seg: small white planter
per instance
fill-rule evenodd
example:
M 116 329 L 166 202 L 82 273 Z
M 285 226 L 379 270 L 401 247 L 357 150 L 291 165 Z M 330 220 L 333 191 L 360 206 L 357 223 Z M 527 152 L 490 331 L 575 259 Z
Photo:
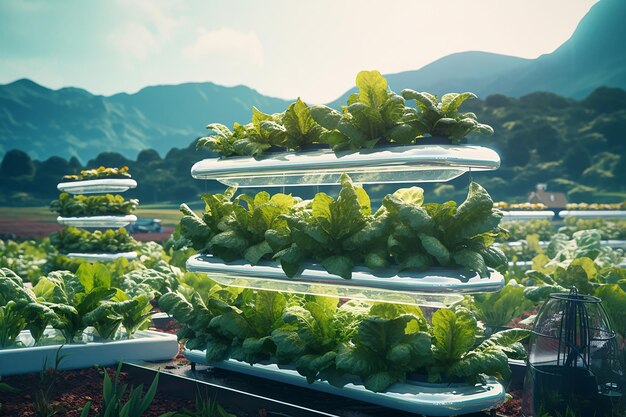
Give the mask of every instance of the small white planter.
M 526 211 L 520 210 L 518 211 L 503 211 L 503 216 L 502 221 L 515 221 L 538 220 L 544 219 L 547 220 L 551 220 L 555 217 L 555 212 L 547 210 L 543 211 L 532 211 L 530 210 Z
M 136 181 L 132 179 L 114 179 L 104 178 L 100 179 L 64 182 L 57 185 L 58 191 L 65 192 L 72 194 L 93 194 L 116 193 L 120 193 L 136 187 L 137 185 Z
M 44 365 L 49 368 L 54 366 L 57 351 L 61 348 L 59 355 L 64 357 L 58 366 L 60 370 L 78 369 L 91 367 L 96 365 L 109 366 L 124 360 L 140 360 L 155 361 L 172 359 L 177 353 L 179 344 L 175 335 L 146 330 L 139 331 L 130 339 L 99 342 L 93 342 L 61 345 L 62 342 L 44 346 L 34 346 L 0 349 L 0 376 L 14 375 L 41 371 Z M 22 331 L 19 337 L 27 346 L 32 340 L 28 331 Z
M 293 369 L 285 369 L 273 364 L 268 365 L 260 364 L 250 365 L 233 359 L 212 364 L 213 367 L 255 376 L 366 402 L 413 413 L 434 416 L 449 416 L 477 412 L 493 408 L 502 403 L 505 398 L 505 390 L 501 384 L 493 380 L 486 384 L 471 385 L 458 383 L 442 384 L 433 384 L 415 381 L 408 381 L 403 384 L 393 384 L 385 393 L 376 393 L 368 390 L 360 384 L 349 383 L 342 388 L 338 388 L 325 381 L 318 380 L 311 384 L 307 382 L 306 378 Z M 205 363 L 205 351 L 191 350 L 185 350 L 184 354 L 190 361 L 198 363 Z
M 565 210 L 559 212 L 559 216 L 563 218 L 573 217 L 576 218 L 593 218 L 616 219 L 626 219 L 626 210 Z
M 57 222 L 64 225 L 87 228 L 120 228 L 137 221 L 137 217 L 134 215 L 111 215 L 109 216 L 97 216 L 75 217 L 63 217 L 61 216 L 57 217 Z
M 626 248 L 626 240 L 603 240 L 600 242 L 601 246 L 606 246 L 612 248 Z M 499 243 L 495 243 L 494 246 L 524 247 L 529 245 L 526 241 L 515 241 L 513 242 Z M 540 241 L 539 246 L 543 248 L 548 247 L 550 243 L 549 241 Z
M 69 253 L 65 256 L 69 258 L 79 259 L 83 259 L 89 261 L 97 262 L 104 261 L 111 261 L 116 259 L 123 258 L 130 260 L 134 260 L 138 256 L 136 252 L 122 252 L 118 253 Z

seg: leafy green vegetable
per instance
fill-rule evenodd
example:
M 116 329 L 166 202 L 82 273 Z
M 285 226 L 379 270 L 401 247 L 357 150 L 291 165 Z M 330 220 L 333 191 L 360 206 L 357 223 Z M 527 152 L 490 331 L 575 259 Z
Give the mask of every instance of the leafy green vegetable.
M 500 250 L 492 246 L 497 237 L 505 233 L 498 225 L 502 216 L 501 212 L 493 207 L 493 203 L 490 196 L 479 184 L 471 182 L 466 200 L 459 207 L 452 201 L 441 204 L 434 203 L 422 204 L 422 198 L 409 199 L 400 197 L 407 191 L 400 190 L 383 198 L 383 204 L 392 222 L 390 234 L 387 243 L 389 251 L 393 256 L 401 269 L 427 270 L 431 265 L 458 265 L 477 272 L 482 276 L 489 276 L 488 266 L 501 269 L 506 268 L 506 258 Z
M 391 91 L 385 78 L 377 71 L 360 71 L 356 77 L 357 93 L 350 95 L 345 106 L 339 111 L 323 105 L 308 106 L 299 98 L 282 113 L 266 114 L 253 107 L 251 123 L 245 124 L 235 123 L 232 130 L 223 124 L 215 123 L 206 126 L 213 133 L 196 141 L 196 148 L 207 148 L 223 156 L 244 155 L 259 158 L 270 149 L 291 150 L 301 150 L 316 144 L 328 144 L 334 151 L 355 150 L 387 144 L 405 145 L 414 143 L 425 134 L 449 138 L 453 143 L 457 143 L 468 134 L 492 134 L 493 130 L 489 125 L 478 123 L 474 112 L 459 113 L 458 109 L 465 100 L 477 97 L 471 93 L 450 93 L 443 96 L 441 102 L 433 94 L 404 90 L 400 96 Z M 415 100 L 419 110 L 405 105 L 405 100 Z
M 55 212 L 64 217 L 98 216 L 101 215 L 127 215 L 132 213 L 137 207 L 139 203 L 137 199 L 132 199 L 126 200 L 120 195 L 114 195 L 110 194 L 93 196 L 77 195 L 71 195 L 67 193 L 61 193 L 58 200 L 51 201 L 50 209 Z
M 131 176 L 126 166 L 119 168 L 113 167 L 115 168 L 99 166 L 98 168 L 81 170 L 79 175 L 66 175 L 62 178 L 65 180 L 76 181 L 97 179 L 104 178 L 130 178 Z
M 292 103 L 284 112 L 271 115 L 265 114 L 253 107 L 252 122 L 245 125 L 235 123 L 232 131 L 227 127 L 218 123 L 210 124 L 206 127 L 215 134 L 206 137 L 200 138 L 196 144 L 197 148 L 207 148 L 226 157 L 232 155 L 245 155 L 257 157 L 261 157 L 265 151 L 274 148 L 289 150 L 298 150 L 302 147 L 319 142 L 322 129 L 312 118 L 308 107 L 299 97 L 296 102 Z
M 97 230 L 93 232 L 71 226 L 65 228 L 58 232 L 54 232 L 50 236 L 51 243 L 56 246 L 61 253 L 80 252 L 96 252 L 111 253 L 132 251 L 137 248 L 137 242 L 128 233 L 124 228 L 103 231 Z
M 40 241 L 31 241 L 16 242 L 9 240 L 0 240 L 0 268 L 7 268 L 26 280 L 36 284 L 36 282 L 42 274 L 42 270 L 49 256 L 51 257 L 55 255 L 56 249 L 50 245 L 49 239 L 43 239 Z
M 474 305 L 476 309 L 477 318 L 483 321 L 486 325 L 494 327 L 504 326 L 516 317 L 519 317 L 524 311 L 533 308 L 534 304 L 524 296 L 525 288 L 511 279 L 500 292 L 474 295 Z
M 459 113 L 458 110 L 465 100 L 478 98 L 475 94 L 469 92 L 461 93 L 450 93 L 442 95 L 441 102 L 435 95 L 424 92 L 417 92 L 410 89 L 406 89 L 401 92 L 403 98 L 407 100 L 414 100 L 417 106 L 420 111 L 418 115 L 411 120 L 411 125 L 415 128 L 427 133 L 434 137 L 444 137 L 449 139 L 454 143 L 458 143 L 466 136 L 470 134 L 475 134 L 492 135 L 493 133 L 491 126 L 479 123 L 475 114 L 470 112 L 464 113 Z
M 508 358 L 520 359 L 525 357 L 525 350 L 519 342 L 529 335 L 529 331 L 522 329 L 511 329 L 496 333 L 475 347 L 476 339 L 477 323 L 475 319 L 468 311 L 461 309 L 456 312 L 449 309 L 440 309 L 434 313 L 432 318 L 433 330 L 433 353 L 434 363 L 428 369 L 430 381 L 437 381 L 458 378 L 472 382 L 478 381 L 481 374 L 487 374 L 502 379 L 506 378 L 511 374 L 508 365 Z
M 21 331 L 26 329 L 29 324 L 27 320 L 30 315 L 27 311 L 32 311 L 32 306 L 36 301 L 34 294 L 24 286 L 22 279 L 12 271 L 6 268 L 0 268 L 0 348 L 8 347 L 15 344 L 16 339 Z M 30 323 L 34 332 L 33 336 L 40 337 L 34 323 Z
M 65 271 L 57 271 L 42 277 L 33 290 L 36 296 L 49 308 L 56 314 L 54 327 L 60 330 L 69 344 L 80 336 L 86 327 L 90 325 L 95 327 L 97 332 L 104 338 L 110 338 L 120 326 L 123 318 L 116 309 L 120 300 L 128 298 L 121 290 L 111 287 L 111 277 L 110 272 L 103 264 L 84 264 L 80 266 L 76 274 Z
M 358 375 L 366 388 L 375 392 L 382 392 L 395 382 L 404 382 L 407 373 L 415 370 L 427 364 L 431 358 L 431 338 L 419 317 L 409 314 L 405 314 L 391 319 L 374 316 L 365 317 L 359 326 L 358 331 L 351 343 L 343 346 L 336 357 L 336 365 L 339 370 L 348 373 Z
M 329 144 L 335 150 L 371 148 L 380 143 L 391 143 L 406 144 L 413 143 L 416 137 L 422 133 L 416 124 L 410 123 L 416 116 L 415 110 L 405 106 L 405 102 L 402 97 L 388 90 L 387 82 L 378 71 L 360 71 L 356 78 L 356 85 L 360 92 L 351 95 L 342 113 L 323 105 L 313 106 L 311 112 L 312 118 L 325 129 L 321 136 L 321 140 Z
M 123 290 L 126 294 L 133 297 L 144 294 L 150 299 L 158 298 L 163 294 L 177 289 L 178 285 L 178 278 L 183 275 L 179 268 L 172 266 L 161 260 L 149 269 L 136 269 L 125 274 L 118 278 L 116 286 Z
M 190 246 L 197 250 L 204 250 L 228 262 L 243 258 L 252 264 L 271 259 L 278 259 L 287 277 L 293 277 L 299 273 L 304 262 L 315 260 L 330 273 L 349 279 L 356 264 L 364 264 L 372 269 L 386 267 L 394 262 L 402 269 L 426 270 L 432 266 L 462 266 L 483 276 L 489 276 L 488 266 L 504 271 L 507 267 L 507 259 L 500 249 L 492 246 L 496 239 L 507 233 L 498 226 L 503 213 L 493 207 L 492 198 L 479 184 L 471 182 L 466 201 L 458 207 L 453 201 L 442 204 L 430 203 L 424 204 L 423 189 L 416 187 L 401 189 L 383 198 L 383 206 L 373 214 L 369 197 L 363 188 L 354 185 L 345 173 L 341 178 L 341 189 L 336 199 L 324 193 L 317 193 L 312 201 L 302 201 L 289 195 L 261 192 L 253 197 L 243 194 L 231 201 L 233 190 L 227 191 L 227 196 L 206 194 L 207 211 L 200 217 L 186 207 L 182 208 L 184 215 L 171 248 L 183 249 Z

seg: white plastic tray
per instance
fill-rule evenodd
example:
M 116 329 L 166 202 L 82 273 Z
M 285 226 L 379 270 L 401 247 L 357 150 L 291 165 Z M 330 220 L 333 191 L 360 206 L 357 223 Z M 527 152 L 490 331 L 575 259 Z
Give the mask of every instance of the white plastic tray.
M 423 382 L 409 381 L 403 384 L 394 384 L 385 393 L 375 393 L 366 389 L 362 385 L 355 383 L 349 383 L 342 388 L 334 387 L 327 382 L 319 380 L 309 384 L 304 376 L 291 369 L 284 369 L 272 364 L 260 364 L 250 365 L 233 359 L 212 364 L 214 367 L 298 386 L 358 400 L 412 413 L 434 416 L 448 416 L 476 412 L 493 408 L 504 402 L 505 392 L 503 386 L 494 380 L 485 385 L 451 384 L 432 384 Z M 205 363 L 205 351 L 191 350 L 185 350 L 184 354 L 190 361 L 198 363 Z
M 626 240 L 603 240 L 600 242 L 601 246 L 607 246 L 613 248 L 626 248 Z M 494 246 L 500 246 L 504 245 L 512 247 L 521 247 L 527 245 L 527 241 L 512 241 L 514 242 L 499 243 L 495 243 Z M 550 243 L 549 241 L 540 241 L 539 246 L 543 248 L 548 247 Z
M 559 212 L 559 216 L 563 218 L 571 217 L 580 218 L 599 218 L 597 217 L 616 219 L 626 219 L 626 210 L 564 210 Z
M 461 270 L 434 268 L 422 273 L 400 272 L 394 268 L 378 270 L 374 276 L 368 268 L 358 267 L 353 271 L 351 280 L 330 274 L 319 265 L 309 263 L 298 276 L 293 278 L 287 278 L 277 262 L 264 262 L 253 266 L 244 262 L 234 262 L 224 263 L 221 259 L 205 254 L 197 254 L 187 260 L 186 267 L 189 271 L 205 273 L 212 279 L 223 285 L 229 285 L 249 288 L 321 295 L 334 295 L 347 298 L 438 307 L 448 306 L 461 301 L 464 293 L 496 292 L 503 288 L 504 280 L 502 275 L 493 270 L 489 278 L 482 278 L 475 273 Z
M 549 210 L 535 211 L 527 210 L 529 211 L 518 210 L 520 211 L 503 211 L 503 216 L 502 221 L 530 220 L 543 219 L 550 220 L 554 218 L 555 212 Z
M 329 149 L 308 151 L 297 153 L 289 152 L 285 153 L 269 154 L 260 160 L 249 157 L 237 157 L 205 159 L 194 164 L 190 174 L 197 179 L 213 179 L 230 186 L 247 187 L 261 187 L 304 185 L 329 185 L 337 183 L 342 172 L 349 174 L 354 182 L 363 184 L 388 183 L 441 182 L 450 180 L 470 171 L 496 170 L 500 165 L 500 158 L 496 152 L 487 148 L 476 146 L 435 145 L 415 145 L 411 146 L 398 146 L 347 152 L 335 153 Z
M 132 179 L 114 179 L 103 178 L 101 179 L 64 182 L 57 185 L 58 191 L 76 194 L 120 193 L 136 187 L 137 185 L 136 181 Z
M 64 225 L 80 227 L 103 228 L 120 228 L 137 221 L 137 217 L 134 215 L 113 215 L 109 216 L 97 216 L 75 217 L 63 217 L 61 216 L 57 217 L 57 222 Z
M 69 258 L 75 258 L 82 259 L 95 262 L 102 261 L 109 261 L 114 260 L 120 258 L 124 258 L 129 260 L 133 260 L 137 258 L 137 253 L 133 251 L 129 252 L 111 253 L 69 253 L 65 256 Z
M 100 342 L 92 342 L 81 344 L 66 344 L 61 347 L 60 355 L 64 357 L 59 366 L 60 370 L 87 368 L 96 365 L 107 366 L 115 364 L 123 360 L 141 360 L 154 361 L 171 359 L 177 354 L 179 346 L 175 335 L 146 330 L 139 331 L 130 339 Z M 33 346 L 16 348 L 0 349 L 0 376 L 38 372 L 42 369 L 45 363 L 47 368 L 54 366 L 56 354 L 63 342 L 43 346 Z M 27 345 L 32 344 L 32 340 L 28 331 L 24 331 L 20 333 L 19 339 Z M 50 329 L 45 332 L 50 333 Z

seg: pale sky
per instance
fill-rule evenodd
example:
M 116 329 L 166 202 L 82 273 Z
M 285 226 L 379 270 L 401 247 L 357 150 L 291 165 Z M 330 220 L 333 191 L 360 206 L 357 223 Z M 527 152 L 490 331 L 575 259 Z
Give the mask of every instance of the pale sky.
M 228 0 L 224 1 L 124 0 L 26 0 L 0 0 L 0 85 L 22 78 L 29 78 L 50 88 L 77 86 L 96 94 L 133 93 L 148 85 L 209 81 L 226 86 L 247 85 L 266 95 L 291 99 L 299 96 L 309 102 L 328 102 L 335 99 L 352 86 L 357 71 L 376 69 L 385 74 L 417 69 L 450 53 L 474 50 L 531 58 L 553 51 L 570 37 L 580 20 L 598 0 L 307 0 Z

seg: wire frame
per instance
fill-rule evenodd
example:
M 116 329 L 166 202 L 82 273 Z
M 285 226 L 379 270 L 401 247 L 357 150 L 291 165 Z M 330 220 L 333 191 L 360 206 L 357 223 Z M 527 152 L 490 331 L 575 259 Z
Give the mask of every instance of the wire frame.
M 541 308 L 537 316 L 531 337 L 526 380 L 524 386 L 523 408 L 525 417 L 539 416 L 545 411 L 564 413 L 569 409 L 582 413 L 576 415 L 609 415 L 612 404 L 613 400 L 622 396 L 624 387 L 624 372 L 617 345 L 616 334 L 611 328 L 610 322 L 599 298 L 580 294 L 574 287 L 570 293 L 551 295 Z
M 540 311 L 535 322 L 534 332 L 536 344 L 533 348 L 529 359 L 530 363 L 548 364 L 560 366 L 591 368 L 592 358 L 598 350 L 604 349 L 608 341 L 615 339 L 615 332 L 611 329 L 608 318 L 599 298 L 580 294 L 574 289 L 568 294 L 553 294 Z

